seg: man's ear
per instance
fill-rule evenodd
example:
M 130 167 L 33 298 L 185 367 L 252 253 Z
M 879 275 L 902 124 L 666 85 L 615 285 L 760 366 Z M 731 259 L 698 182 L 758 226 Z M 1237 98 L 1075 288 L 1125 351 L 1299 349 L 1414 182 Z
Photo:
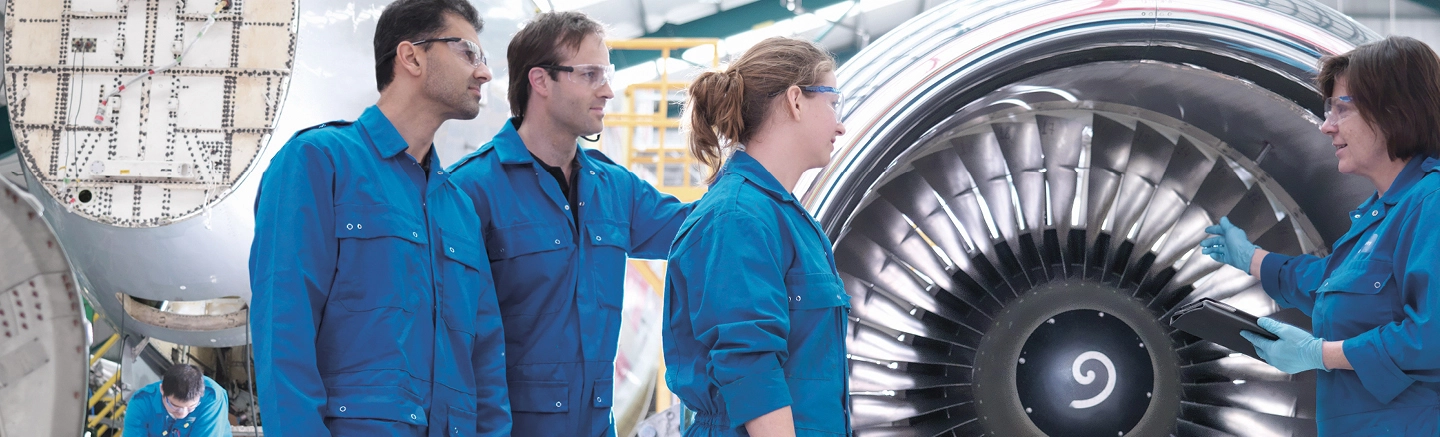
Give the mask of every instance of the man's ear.
M 414 77 L 420 77 L 426 69 L 425 58 L 415 45 L 406 42 L 402 42 L 396 47 L 395 63 L 402 71 Z
M 552 90 L 550 89 L 552 81 L 548 78 L 549 72 L 543 68 L 539 67 L 533 67 L 529 70 L 527 78 L 530 84 L 532 91 L 541 96 L 548 98 L 551 94 Z

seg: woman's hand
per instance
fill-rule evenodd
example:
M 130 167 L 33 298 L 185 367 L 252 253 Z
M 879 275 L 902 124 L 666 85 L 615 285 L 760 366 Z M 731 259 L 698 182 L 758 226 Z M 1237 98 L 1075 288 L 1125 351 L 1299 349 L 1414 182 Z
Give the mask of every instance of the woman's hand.
M 1252 260 L 1258 247 L 1250 242 L 1245 231 L 1231 224 L 1227 217 L 1222 217 L 1219 224 L 1207 227 L 1205 231 L 1213 236 L 1205 239 L 1200 244 L 1203 254 L 1208 255 L 1214 260 L 1234 267 L 1248 273 L 1252 273 Z
M 1274 367 L 1289 374 L 1294 374 L 1313 369 L 1328 370 L 1324 364 L 1322 349 L 1323 340 L 1315 337 L 1301 329 L 1263 316 L 1258 322 L 1261 327 L 1278 336 L 1279 340 L 1270 340 L 1248 331 L 1241 331 L 1241 335 L 1253 344 L 1261 358 Z

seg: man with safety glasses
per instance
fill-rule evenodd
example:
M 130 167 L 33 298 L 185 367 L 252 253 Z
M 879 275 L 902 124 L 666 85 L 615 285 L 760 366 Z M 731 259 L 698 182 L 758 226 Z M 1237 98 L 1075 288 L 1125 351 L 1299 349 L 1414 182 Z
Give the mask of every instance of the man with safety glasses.
M 265 435 L 273 437 L 380 436 L 508 436 L 510 424 L 504 370 L 504 341 L 490 271 L 473 205 L 444 170 L 432 144 L 437 129 L 447 120 L 477 117 L 482 85 L 492 78 L 477 40 L 482 24 L 475 8 L 465 0 L 399 0 L 387 6 L 378 18 L 374 39 L 379 100 L 355 121 L 332 122 L 300 131 L 276 154 L 262 180 L 256 202 L 256 227 L 250 262 L 256 379 Z
M 494 277 L 507 341 L 507 373 L 515 436 L 613 436 L 611 416 L 613 363 L 617 349 L 627 257 L 664 259 L 677 229 L 692 208 L 659 191 L 597 150 L 580 148 L 578 138 L 601 133 L 606 102 L 615 96 L 609 84 L 614 74 L 600 24 L 577 12 L 540 13 L 515 36 L 508 47 L 511 119 L 491 141 L 452 167 L 452 179 L 474 200 Z
M 228 396 L 226 391 L 210 378 L 203 375 L 197 366 L 187 364 L 174 364 L 167 370 L 160 381 L 145 386 L 134 392 L 128 402 L 122 431 L 126 436 L 139 437 L 228 437 L 232 435 L 230 424 L 228 420 Z

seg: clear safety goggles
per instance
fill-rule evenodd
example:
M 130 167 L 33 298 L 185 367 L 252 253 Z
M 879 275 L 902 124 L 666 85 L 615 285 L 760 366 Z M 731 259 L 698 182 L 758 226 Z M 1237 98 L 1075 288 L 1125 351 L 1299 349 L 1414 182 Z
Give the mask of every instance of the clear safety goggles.
M 1322 124 L 1337 124 L 1356 112 L 1356 110 L 1351 96 L 1335 96 L 1326 99 L 1324 103 L 1324 120 Z
M 837 97 L 830 105 L 837 121 L 841 121 L 844 100 L 843 95 L 838 89 L 828 86 L 798 86 L 799 89 L 804 92 L 833 94 Z M 777 91 L 769 94 L 768 97 L 773 98 L 784 91 Z
M 441 38 L 434 38 L 412 41 L 411 44 L 417 46 L 435 42 L 445 42 L 450 48 L 473 68 L 477 68 L 482 65 L 488 65 L 488 59 L 476 43 L 459 37 L 443 37 Z M 392 51 L 382 58 L 383 59 L 395 56 L 395 52 Z
M 604 65 L 592 64 L 579 64 L 571 66 L 545 64 L 535 66 L 548 70 L 568 73 L 569 81 L 588 86 L 593 90 L 612 82 L 616 71 L 613 64 Z

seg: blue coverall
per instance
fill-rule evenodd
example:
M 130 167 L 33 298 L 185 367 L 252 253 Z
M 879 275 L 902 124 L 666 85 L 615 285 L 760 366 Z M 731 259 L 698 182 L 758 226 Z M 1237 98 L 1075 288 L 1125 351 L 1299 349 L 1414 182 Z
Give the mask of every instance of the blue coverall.
M 365 436 L 506 436 L 510 431 L 504 367 L 503 336 L 485 252 L 469 198 L 452 183 L 432 151 L 428 173 L 406 151 L 407 143 L 378 107 L 371 106 L 354 122 L 332 122 L 298 132 L 276 155 L 263 177 L 256 203 L 256 230 L 250 258 L 253 344 L 263 425 L 268 437 Z
M 452 166 L 452 181 L 472 198 L 481 223 L 504 322 L 514 435 L 528 437 L 614 435 L 611 414 L 614 368 L 621 316 L 626 257 L 662 258 L 690 206 L 660 192 L 596 150 L 578 149 L 573 205 L 568 202 L 555 178 L 540 166 L 522 142 L 512 118 L 490 142 Z
M 1333 244 L 1333 252 L 1324 258 L 1307 255 L 1293 257 L 1271 253 L 1262 261 L 1261 280 L 1265 291 L 1283 307 L 1298 308 L 1313 318 L 1312 334 L 1330 341 L 1343 341 L 1343 351 L 1355 370 L 1320 371 L 1317 375 L 1317 424 L 1321 436 L 1440 436 L 1440 319 L 1440 243 L 1440 171 L 1437 159 L 1421 156 L 1412 158 L 1383 196 L 1372 196 L 1351 213 L 1352 229 Z
M 149 384 L 134 392 L 126 405 L 125 417 L 122 430 L 124 435 L 130 437 L 231 437 L 232 433 L 228 415 L 228 393 L 210 378 L 202 376 L 204 388 L 199 404 L 183 419 L 174 419 L 163 405 L 163 395 L 160 381 Z
M 697 417 L 685 436 L 742 436 L 742 424 L 770 412 L 790 405 L 797 436 L 849 436 L 848 377 L 845 340 L 849 299 L 835 265 L 830 241 L 812 217 L 761 164 L 743 151 L 736 151 L 677 235 L 669 260 L 666 291 L 664 350 L 667 385 Z

